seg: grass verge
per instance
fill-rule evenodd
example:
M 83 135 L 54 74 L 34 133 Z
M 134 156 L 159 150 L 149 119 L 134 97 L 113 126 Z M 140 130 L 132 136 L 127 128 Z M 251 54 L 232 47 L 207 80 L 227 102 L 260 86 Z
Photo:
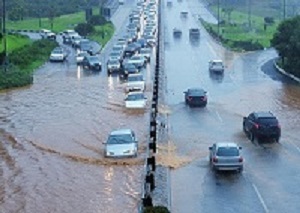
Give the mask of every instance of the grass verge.
M 10 53 L 16 49 L 20 48 L 33 42 L 26 36 L 21 35 L 17 34 L 13 34 L 15 35 L 7 35 L 6 40 L 7 38 L 7 52 Z M 4 48 L 1 44 L 0 49 L 0 52 L 4 51 Z M 1 42 L 2 45 L 3 43 L 3 40 Z
M 236 51 L 245 51 L 261 49 L 265 48 L 270 47 L 270 40 L 272 39 L 275 32 L 280 21 L 279 19 L 274 19 L 274 24 L 265 26 L 264 17 L 256 15 L 251 15 L 251 21 L 249 24 L 248 18 L 248 14 L 243 12 L 237 11 L 232 11 L 230 20 L 223 15 L 221 15 L 222 19 L 220 19 L 219 32 L 218 36 L 218 26 L 215 24 L 211 24 L 204 21 L 200 19 L 206 29 L 210 33 L 215 37 L 221 40 L 224 45 L 225 46 Z M 216 14 L 217 12 L 217 8 L 212 6 L 212 11 Z

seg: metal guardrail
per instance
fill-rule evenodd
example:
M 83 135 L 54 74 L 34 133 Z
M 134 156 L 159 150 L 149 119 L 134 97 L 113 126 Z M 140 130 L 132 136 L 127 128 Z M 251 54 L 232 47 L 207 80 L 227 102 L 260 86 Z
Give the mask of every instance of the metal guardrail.
M 161 27 L 161 1 L 159 0 L 158 3 L 158 29 L 157 44 L 156 57 L 155 72 L 153 84 L 153 91 L 151 107 L 150 120 L 150 127 L 149 129 L 150 133 L 148 141 L 147 151 L 147 155 L 144 166 L 144 174 L 142 174 L 143 183 L 142 184 L 142 196 L 140 204 L 138 210 L 139 213 L 143 212 L 145 207 L 153 207 L 153 191 L 156 187 L 155 182 L 156 159 L 155 157 L 157 141 L 157 122 L 158 104 L 159 82 L 159 76 L 161 55 L 161 50 L 163 43 L 163 38 L 161 32 L 162 32 Z

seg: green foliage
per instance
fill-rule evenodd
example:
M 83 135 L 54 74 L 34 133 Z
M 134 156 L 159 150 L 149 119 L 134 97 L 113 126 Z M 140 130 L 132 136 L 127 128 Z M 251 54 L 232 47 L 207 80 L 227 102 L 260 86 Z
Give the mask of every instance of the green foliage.
M 144 213 L 170 213 L 170 212 L 166 207 L 160 206 L 157 206 L 153 207 L 147 207 L 145 208 Z
M 296 16 L 296 17 L 283 21 L 278 27 L 277 31 L 274 35 L 273 40 L 272 38 L 271 42 L 274 47 L 278 52 L 279 56 L 281 56 L 283 60 L 283 65 L 284 69 L 289 72 L 299 77 L 300 77 L 300 62 L 299 58 L 300 52 L 300 16 Z
M 24 86 L 33 83 L 33 71 L 47 60 L 48 60 L 50 54 L 53 48 L 57 46 L 56 42 L 44 39 L 42 40 L 38 40 L 32 43 L 33 44 L 28 44 L 22 47 L 11 52 L 8 56 L 10 64 L 7 68 L 5 73 L 3 66 L 0 70 L 0 89 L 5 89 Z
M 89 23 L 80 23 L 75 27 L 75 31 L 79 33 L 82 36 L 86 36 L 94 32 L 95 31 L 94 26 Z
M 107 23 L 107 20 L 101 15 L 93 15 L 88 21 L 89 24 L 95 26 L 99 26 L 103 25 Z

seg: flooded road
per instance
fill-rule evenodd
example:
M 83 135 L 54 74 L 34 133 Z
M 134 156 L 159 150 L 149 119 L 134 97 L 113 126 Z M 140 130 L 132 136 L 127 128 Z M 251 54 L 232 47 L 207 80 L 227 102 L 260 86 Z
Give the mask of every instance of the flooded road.
M 199 9 L 202 5 L 196 0 L 190 1 L 173 1 L 173 7 L 164 6 L 165 34 L 165 70 L 167 82 L 166 95 L 166 102 L 171 112 L 168 117 L 170 145 L 174 151 L 170 156 L 175 156 L 174 161 L 179 158 L 188 159 L 185 163 L 171 171 L 171 193 L 172 213 L 223 212 L 298 212 L 300 207 L 299 201 L 300 195 L 300 190 L 297 184 L 300 174 L 300 168 L 297 162 L 300 160 L 300 143 L 298 139 L 300 135 L 298 130 L 300 125 L 300 88 L 298 84 L 277 73 L 274 69 L 272 59 L 278 55 L 272 49 L 259 52 L 244 54 L 237 54 L 227 51 L 212 40 L 197 20 Z M 254 111 L 266 111 L 273 112 L 279 119 L 282 129 L 282 136 L 279 144 L 260 146 L 249 141 L 242 130 L 243 117 Z M 219 141 L 232 141 L 240 144 L 243 148 L 242 152 L 245 159 L 245 169 L 241 175 L 233 173 L 215 173 L 210 170 L 208 159 L 208 147 Z M 189 87 L 201 87 L 208 91 L 208 104 L 206 108 L 190 108 L 185 105 L 183 93 Z M 207 62 L 212 59 L 222 59 L 226 66 L 224 76 L 210 75 Z M 199 26 L 201 34 L 199 42 L 191 43 L 188 34 L 188 29 Z M 172 31 L 174 27 L 181 29 L 183 33 L 181 38 L 174 38 Z M 180 15 L 181 11 L 188 11 L 188 15 L 185 19 Z
M 61 213 L 78 212 L 132 213 L 137 211 L 137 205 L 141 198 L 142 174 L 145 152 L 145 148 L 148 135 L 149 114 L 148 110 L 136 112 L 125 109 L 124 104 L 125 93 L 123 84 L 117 76 L 107 76 L 106 68 L 100 73 L 84 71 L 75 64 L 75 52 L 66 46 L 70 53 L 67 63 L 47 63 L 34 74 L 34 84 L 28 87 L 9 91 L 0 92 L 0 155 L 1 159 L 0 174 L 0 212 L 57 212 Z M 127 160 L 117 160 L 103 158 L 103 143 L 111 131 L 119 128 L 130 128 L 134 130 L 139 141 L 139 157 Z M 116 36 L 104 49 L 102 55 L 104 68 L 106 63 L 105 59 L 111 48 L 114 41 L 124 29 L 123 25 L 136 1 L 130 1 L 121 6 L 112 19 L 117 28 Z M 151 65 L 144 70 L 147 86 L 146 96 L 151 101 Z

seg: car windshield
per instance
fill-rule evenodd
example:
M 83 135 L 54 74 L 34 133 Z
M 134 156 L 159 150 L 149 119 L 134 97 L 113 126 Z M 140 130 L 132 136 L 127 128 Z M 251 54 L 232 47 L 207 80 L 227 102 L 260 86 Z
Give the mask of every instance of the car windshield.
M 139 60 L 143 59 L 139 56 L 135 56 L 130 59 L 132 60 Z
M 60 49 L 54 49 L 52 53 L 57 54 L 62 54 L 64 52 Z
M 118 52 L 114 52 L 110 53 L 110 57 L 111 56 L 117 57 L 120 56 L 120 53 Z
M 128 101 L 132 101 L 144 99 L 144 94 L 140 93 L 141 94 L 132 94 L 128 95 L 127 99 Z
M 143 77 L 139 75 L 140 76 L 130 76 L 128 77 L 128 81 L 143 81 Z
M 91 57 L 90 56 L 89 61 L 94 62 L 99 62 L 99 61 L 98 57 Z
M 224 64 L 221 62 L 212 62 L 212 65 L 215 66 L 222 66 Z
M 126 144 L 133 143 L 133 140 L 130 134 L 124 134 L 120 135 L 110 135 L 108 139 L 107 144 Z
M 113 64 L 114 65 L 119 64 L 119 61 L 117 60 L 111 60 L 110 59 L 109 64 Z
M 232 156 L 239 156 L 239 150 L 235 147 L 219 147 L 217 151 L 217 156 L 225 156 L 223 157 L 229 156 L 227 157 Z

